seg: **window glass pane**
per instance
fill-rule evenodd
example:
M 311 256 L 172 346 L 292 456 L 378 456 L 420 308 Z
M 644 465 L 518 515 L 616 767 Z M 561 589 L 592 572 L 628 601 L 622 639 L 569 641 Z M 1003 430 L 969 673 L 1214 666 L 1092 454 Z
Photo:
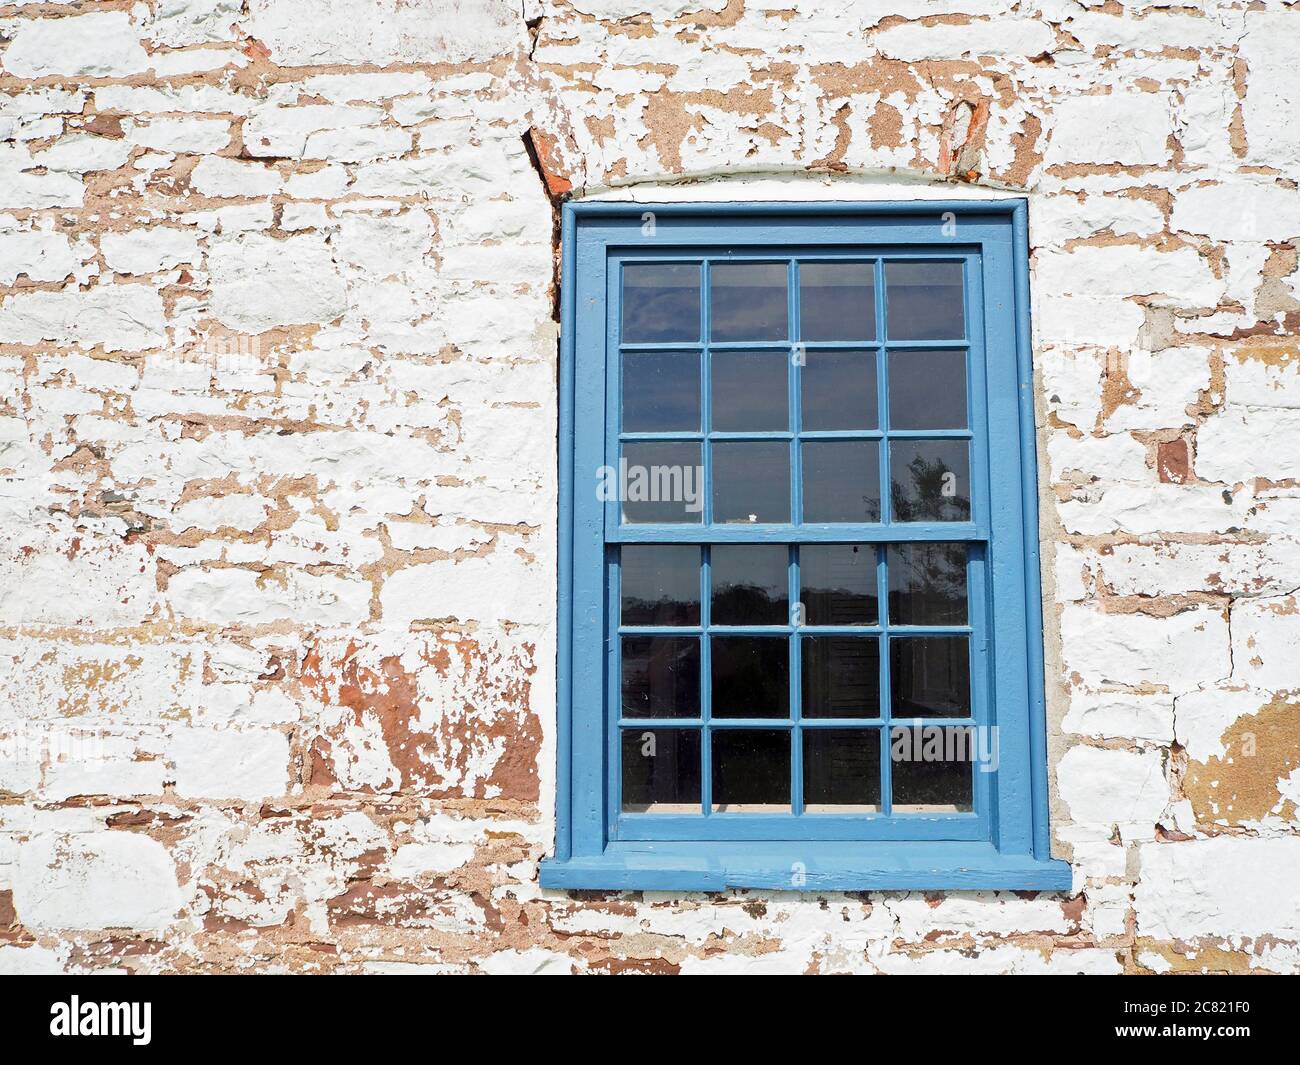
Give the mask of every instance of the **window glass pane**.
M 836 351 L 832 352 L 806 352 L 801 379 L 802 428 L 808 431 L 874 429 L 878 427 L 876 357 L 873 352 Z
M 698 637 L 628 636 L 622 638 L 622 715 L 631 718 L 655 718 L 659 717 L 694 718 L 700 716 L 700 651 Z
M 784 523 L 790 521 L 789 488 L 789 445 L 784 442 L 747 442 L 730 441 L 713 443 L 712 448 L 713 517 L 714 523 Z
M 894 637 L 890 639 L 890 678 L 893 714 L 897 717 L 964 717 L 970 714 L 970 686 L 968 640 L 966 636 Z
M 623 356 L 622 391 L 622 430 L 628 432 L 700 431 L 700 389 L 699 356 L 694 353 L 628 353 Z
M 887 332 L 890 340 L 962 339 L 965 335 L 962 266 L 961 262 L 890 262 L 885 265 L 887 304 Z
M 710 269 L 710 306 L 711 340 L 721 342 L 772 341 L 788 339 L 788 319 L 787 294 L 788 270 L 785 263 L 714 263 Z
M 808 341 L 847 341 L 875 339 L 874 266 L 870 263 L 804 263 L 799 266 L 801 339 Z
M 627 343 L 698 342 L 700 338 L 700 267 L 696 264 L 626 264 L 623 271 L 622 342 Z
M 834 522 L 877 522 L 880 518 L 880 505 L 878 441 L 809 441 L 802 444 L 803 480 L 803 519 L 805 523 Z
M 711 731 L 713 809 L 718 812 L 788 813 L 790 809 L 790 734 L 787 730 L 716 729 Z
M 665 441 L 643 442 L 626 442 L 623 446 L 623 464 L 618 471 L 608 470 L 602 485 L 602 498 L 610 498 L 609 492 L 618 492 L 624 523 L 698 523 L 702 521 L 703 503 L 703 474 L 700 443 Z
M 786 431 L 789 426 L 788 388 L 789 355 L 777 352 L 750 353 L 742 352 L 714 352 L 711 357 L 711 374 L 712 430 L 717 431 Z
M 625 625 L 695 625 L 700 623 L 700 575 L 701 553 L 699 547 L 682 545 L 628 545 L 621 548 L 619 572 L 621 595 L 621 622 Z
M 889 546 L 887 559 L 889 587 L 889 618 L 891 623 L 902 625 L 936 625 L 965 624 L 967 620 L 967 594 L 966 549 L 962 544 L 919 543 Z
M 960 726 L 895 727 L 891 732 L 892 809 L 899 813 L 943 813 L 966 812 L 972 810 L 973 772 L 975 750 L 974 735 L 968 727 Z
M 805 811 L 809 813 L 869 813 L 878 811 L 880 802 L 880 735 L 878 729 L 817 729 L 802 730 Z
M 848 625 L 873 624 L 877 619 L 876 551 L 872 546 L 849 544 L 820 544 L 800 547 L 799 562 L 801 591 L 800 600 L 803 607 L 802 623 L 806 625 Z
M 789 712 L 789 673 L 788 642 L 785 637 L 751 636 L 713 636 L 710 642 L 712 673 L 712 716 L 717 717 L 787 717 Z
M 890 458 L 892 519 L 899 522 L 936 521 L 969 521 L 971 516 L 968 442 L 964 440 L 896 440 L 891 443 Z
M 889 358 L 889 422 L 891 429 L 950 429 L 965 428 L 967 424 L 966 352 L 960 350 L 892 351 Z
M 624 730 L 621 735 L 622 787 L 622 808 L 624 812 L 698 813 L 701 801 L 701 735 L 697 729 L 657 728 L 653 730 Z
M 805 637 L 801 639 L 802 649 L 801 672 L 802 716 L 809 718 L 873 718 L 879 716 L 879 640 L 873 637 L 831 636 Z
M 712 590 L 711 620 L 713 625 L 788 625 L 790 616 L 788 598 L 788 549 L 783 545 L 716 545 L 711 548 L 710 563 Z

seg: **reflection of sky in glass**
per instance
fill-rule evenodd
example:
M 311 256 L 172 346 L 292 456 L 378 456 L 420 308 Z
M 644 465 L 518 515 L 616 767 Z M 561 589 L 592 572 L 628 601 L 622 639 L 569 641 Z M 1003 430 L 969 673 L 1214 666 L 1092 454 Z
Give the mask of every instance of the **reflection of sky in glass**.
M 890 642 L 890 680 L 894 716 L 914 717 L 927 716 L 959 717 L 968 715 L 970 707 L 969 654 L 967 636 L 928 636 L 924 637 L 891 637 Z
M 970 488 L 968 446 L 965 440 L 902 440 L 891 442 L 890 461 L 892 518 L 896 521 L 965 521 L 970 519 Z
M 876 637 L 807 636 L 802 639 L 802 714 L 807 717 L 875 718 L 879 716 L 879 641 Z
M 619 473 L 627 472 L 626 482 L 621 487 L 623 521 L 627 523 L 698 523 L 702 521 L 703 476 L 700 444 L 684 442 L 628 442 L 623 445 L 624 464 Z M 649 494 L 641 493 L 642 498 L 635 498 L 640 488 L 649 489 Z
M 693 353 L 628 353 L 623 356 L 622 390 L 623 430 L 629 432 L 697 431 L 700 426 L 700 393 L 699 356 Z
M 700 338 L 700 266 L 693 264 L 626 264 L 623 270 L 622 337 L 623 343 L 655 343 L 668 341 L 697 342 Z
M 700 550 L 698 546 L 672 545 L 626 545 L 620 551 L 621 621 L 624 625 L 675 625 L 698 624 L 700 616 Z
M 808 523 L 829 522 L 874 522 L 880 519 L 880 499 L 878 445 L 875 441 L 809 441 L 802 444 L 804 521 Z
M 877 385 L 875 353 L 838 351 L 834 352 L 807 352 L 801 372 L 802 425 L 805 430 L 875 429 L 877 425 Z
M 958 339 L 964 337 L 964 307 L 961 262 L 890 262 L 885 265 L 887 304 L 887 333 L 890 340 Z
M 876 551 L 871 546 L 848 544 L 803 545 L 799 552 L 800 599 L 805 611 L 804 621 L 808 625 L 840 625 L 869 624 L 875 622 L 877 615 Z
M 889 358 L 889 411 L 891 429 L 934 429 L 965 428 L 967 423 L 966 361 L 964 352 L 959 350 L 916 350 L 891 352 Z
M 788 404 L 788 356 L 778 352 L 757 353 L 713 352 L 711 359 L 711 381 L 712 427 L 715 431 L 787 430 L 789 421 Z
M 888 548 L 889 619 L 893 624 L 916 625 L 965 624 L 967 617 L 966 548 L 961 544 L 939 543 L 896 544 Z
M 783 442 L 720 442 L 712 445 L 713 518 L 716 523 L 789 522 L 789 446 Z
M 787 269 L 785 264 L 718 263 L 710 267 L 710 315 L 712 340 L 722 342 L 784 340 L 788 338 Z
M 799 265 L 800 308 L 800 335 L 804 341 L 840 341 L 873 340 L 875 336 L 874 280 L 872 263 L 806 263 Z
M 787 624 L 789 619 L 788 594 L 788 551 L 784 545 L 716 545 L 711 549 L 712 623 L 722 625 L 748 625 Z

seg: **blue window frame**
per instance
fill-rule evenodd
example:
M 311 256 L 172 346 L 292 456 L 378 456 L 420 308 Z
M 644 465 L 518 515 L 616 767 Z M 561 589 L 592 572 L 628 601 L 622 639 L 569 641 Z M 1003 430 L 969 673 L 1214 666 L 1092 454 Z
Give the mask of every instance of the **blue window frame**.
M 646 890 L 797 889 L 1068 889 L 1070 869 L 1049 856 L 1025 201 L 850 204 L 569 204 L 564 207 L 560 431 L 557 833 L 555 855 L 542 864 L 543 887 Z

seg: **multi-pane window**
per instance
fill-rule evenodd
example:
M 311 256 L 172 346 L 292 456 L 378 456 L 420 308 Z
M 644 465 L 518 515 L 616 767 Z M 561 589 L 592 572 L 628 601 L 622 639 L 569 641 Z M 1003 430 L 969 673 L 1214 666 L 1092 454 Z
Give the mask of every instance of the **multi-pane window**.
M 1015 851 L 1033 873 L 1000 876 L 1007 887 L 1061 877 L 1047 861 L 1040 795 L 1041 679 L 1035 676 L 1036 576 L 1025 518 L 1033 451 L 1021 389 L 1027 360 L 1016 317 L 1010 211 L 841 215 L 759 210 L 752 216 L 604 205 L 569 214 L 568 333 L 574 355 L 572 386 L 572 467 L 562 465 L 571 506 L 562 529 L 562 602 L 560 838 L 543 880 L 581 886 L 647 886 L 656 878 L 637 864 L 681 857 L 678 886 L 710 882 L 692 863 L 744 868 L 761 852 L 791 861 L 793 887 L 807 861 L 888 868 L 909 841 L 969 863 L 982 843 L 994 856 Z M 722 874 L 747 883 L 783 883 L 777 870 Z
M 653 815 L 764 814 L 798 818 L 837 814 L 964 813 L 972 810 L 974 776 L 969 746 L 928 763 L 891 757 L 893 725 L 973 725 L 968 568 L 980 565 L 979 541 L 937 541 L 917 523 L 969 523 L 972 503 L 964 259 L 811 254 L 780 256 L 728 253 L 670 260 L 629 258 L 621 262 L 617 430 L 611 433 L 626 490 L 614 499 L 619 527 L 644 534 L 610 550 L 611 580 L 618 588 L 617 676 L 621 812 Z M 690 829 L 730 831 L 722 822 Z

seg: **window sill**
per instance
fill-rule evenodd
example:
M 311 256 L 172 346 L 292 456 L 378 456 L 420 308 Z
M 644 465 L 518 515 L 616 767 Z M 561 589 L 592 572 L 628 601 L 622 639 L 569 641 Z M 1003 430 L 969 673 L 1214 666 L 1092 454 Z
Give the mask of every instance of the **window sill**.
M 990 843 L 949 841 L 889 843 L 783 841 L 766 843 L 704 842 L 667 843 L 645 842 L 612 842 L 601 855 L 542 861 L 540 877 L 541 887 L 568 890 L 722 891 L 734 888 L 807 891 L 970 890 L 1018 890 L 1067 891 L 1072 885 L 1072 870 L 1066 861 L 1000 854 Z

